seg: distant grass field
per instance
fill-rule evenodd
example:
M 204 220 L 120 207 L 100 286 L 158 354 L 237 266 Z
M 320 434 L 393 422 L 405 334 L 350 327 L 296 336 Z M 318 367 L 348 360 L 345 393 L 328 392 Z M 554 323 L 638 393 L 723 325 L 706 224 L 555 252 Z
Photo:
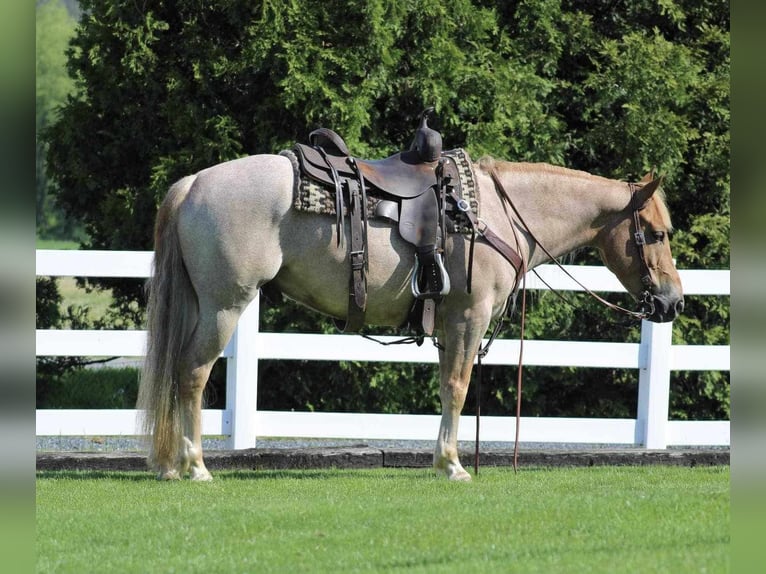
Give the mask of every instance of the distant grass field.
M 727 572 L 729 551 L 729 468 L 651 467 L 602 467 L 546 470 L 522 469 L 516 476 L 511 469 L 486 468 L 472 484 L 452 484 L 424 469 L 405 469 L 217 472 L 214 483 L 156 482 L 149 473 L 38 473 L 36 484 L 37 572 L 404 572 L 571 572 L 575 573 L 660 572 Z
M 77 286 L 76 278 L 70 277 L 58 277 L 57 282 L 62 299 L 61 307 L 63 311 L 70 305 L 74 305 L 88 308 L 89 314 L 93 319 L 103 317 L 112 300 L 112 294 L 110 290 L 88 292 L 84 289 Z M 36 238 L 36 249 L 63 250 L 75 250 L 79 248 L 78 242 L 65 240 L 51 240 Z
M 36 249 L 65 250 L 75 250 L 79 248 L 79 244 L 77 241 L 69 240 L 43 239 L 38 237 L 36 240 Z
M 87 308 L 89 316 L 94 319 L 103 317 L 112 301 L 112 294 L 111 290 L 93 291 L 89 292 L 85 289 L 78 286 L 75 277 L 59 277 L 57 280 L 58 288 L 62 298 L 61 307 L 63 311 L 70 305 Z

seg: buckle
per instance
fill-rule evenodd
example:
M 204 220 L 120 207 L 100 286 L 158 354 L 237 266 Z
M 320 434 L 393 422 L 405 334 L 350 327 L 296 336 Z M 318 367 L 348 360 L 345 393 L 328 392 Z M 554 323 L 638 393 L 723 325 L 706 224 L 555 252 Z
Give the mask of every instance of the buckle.
M 364 269 L 365 265 L 365 253 L 364 249 L 359 251 L 350 251 L 349 255 L 350 257 L 351 266 L 353 271 L 358 271 Z

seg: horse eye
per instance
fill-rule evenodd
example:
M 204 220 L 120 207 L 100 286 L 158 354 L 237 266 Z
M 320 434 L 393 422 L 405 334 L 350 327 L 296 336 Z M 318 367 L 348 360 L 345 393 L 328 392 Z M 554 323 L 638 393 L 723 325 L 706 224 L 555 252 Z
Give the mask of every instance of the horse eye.
M 664 240 L 665 236 L 665 232 L 663 231 L 655 231 L 654 230 L 653 235 L 656 241 L 661 242 Z

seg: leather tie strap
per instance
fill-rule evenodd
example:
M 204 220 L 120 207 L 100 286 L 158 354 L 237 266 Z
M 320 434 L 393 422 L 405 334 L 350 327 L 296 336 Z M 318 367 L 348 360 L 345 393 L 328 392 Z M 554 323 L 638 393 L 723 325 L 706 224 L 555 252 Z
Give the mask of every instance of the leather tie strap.
M 367 245 L 366 194 L 362 177 L 359 181 L 345 180 L 344 185 L 348 192 L 349 200 L 350 232 L 351 238 L 349 256 L 351 267 L 348 308 L 346 322 L 342 326 L 341 330 L 345 332 L 357 332 L 364 326 L 367 297 L 367 288 L 366 275 L 368 259 L 366 250 Z
M 473 232 L 471 247 L 469 253 L 469 264 L 468 277 L 472 276 L 473 246 L 473 238 L 477 235 L 482 238 L 494 249 L 509 262 L 516 272 L 516 278 L 513 290 L 517 289 L 520 279 L 521 281 L 520 273 L 524 266 L 522 258 L 517 251 L 501 238 L 493 231 L 489 227 L 485 222 L 479 220 L 464 200 L 457 195 L 453 190 L 450 195 L 460 210 L 462 211 L 469 221 Z M 469 281 L 469 291 L 470 293 L 470 279 Z
M 343 195 L 341 187 L 341 179 L 336 169 L 329 160 L 325 151 L 323 148 L 315 146 L 316 149 L 325 161 L 330 170 L 335 188 L 335 200 L 336 222 L 336 245 L 339 246 L 341 242 L 341 238 L 344 233 L 344 224 L 343 213 L 344 209 L 343 200 Z

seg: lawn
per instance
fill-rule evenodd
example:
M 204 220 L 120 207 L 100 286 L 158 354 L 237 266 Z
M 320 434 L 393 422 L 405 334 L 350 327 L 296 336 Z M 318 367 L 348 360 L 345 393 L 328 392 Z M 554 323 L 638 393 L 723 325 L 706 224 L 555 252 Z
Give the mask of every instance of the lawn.
M 36 240 L 36 249 L 68 250 L 74 250 L 79 249 L 79 242 L 71 240 L 45 239 L 38 238 Z
M 156 482 L 149 473 L 39 473 L 36 486 L 37 571 L 42 572 L 471 572 L 728 572 L 729 547 L 729 467 L 599 467 L 549 470 L 486 468 L 472 484 L 452 484 L 424 469 L 325 470 L 305 471 L 218 471 L 214 483 Z
M 71 305 L 87 308 L 89 316 L 94 319 L 103 317 L 112 301 L 112 293 L 110 289 L 99 291 L 89 291 L 77 285 L 77 280 L 73 277 L 57 277 L 57 283 L 62 299 L 61 306 L 62 312 L 66 312 L 67 307 Z M 77 241 L 44 239 L 36 238 L 36 249 L 57 250 L 76 250 L 80 247 Z
M 57 281 L 62 300 L 61 306 L 63 311 L 70 305 L 87 308 L 89 316 L 93 319 L 98 319 L 103 317 L 106 313 L 112 301 L 112 293 L 110 289 L 98 291 L 89 291 L 77 285 L 77 280 L 73 277 L 59 277 Z

